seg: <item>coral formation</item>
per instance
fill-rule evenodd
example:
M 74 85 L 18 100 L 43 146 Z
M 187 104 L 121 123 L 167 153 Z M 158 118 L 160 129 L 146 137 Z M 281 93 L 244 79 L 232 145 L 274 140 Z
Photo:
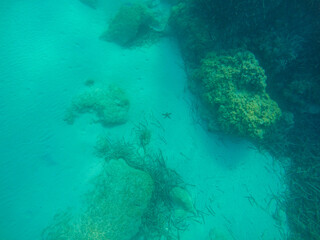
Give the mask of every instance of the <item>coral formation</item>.
M 138 236 L 143 236 L 147 239 L 160 239 L 161 236 L 172 237 L 176 237 L 177 229 L 183 229 L 187 228 L 187 221 L 197 217 L 197 212 L 193 204 L 193 200 L 186 188 L 186 185 L 178 174 L 174 170 L 170 169 L 166 166 L 165 160 L 161 152 L 158 154 L 153 153 L 151 149 L 146 148 L 145 142 L 140 140 L 140 131 L 151 133 L 147 125 L 141 124 L 137 129 L 137 144 L 133 144 L 125 141 L 112 141 L 105 137 L 99 137 L 96 148 L 98 155 L 103 158 L 108 162 L 116 156 L 121 156 L 126 161 L 128 165 L 137 169 L 141 169 L 149 174 L 153 180 L 154 184 L 154 189 L 150 204 L 146 212 L 142 218 L 141 230 Z M 138 150 L 145 149 L 142 153 Z
M 149 174 L 143 171 L 135 169 L 127 165 L 125 161 L 121 159 L 112 160 L 106 165 L 101 174 L 96 177 L 94 184 L 93 190 L 89 192 L 87 201 L 88 205 L 87 209 L 78 217 L 59 225 L 60 222 L 55 223 L 44 231 L 43 238 L 47 240 L 61 240 L 65 239 L 72 240 L 105 239 L 112 240 L 130 240 L 139 232 L 139 228 L 141 224 L 141 219 L 148 208 L 154 187 L 154 183 Z
M 212 115 L 217 121 L 221 129 L 229 133 L 236 134 L 243 136 L 248 136 L 259 139 L 263 138 L 265 131 L 277 121 L 281 115 L 281 111 L 276 102 L 273 101 L 265 91 L 266 85 L 266 77 L 264 71 L 259 65 L 253 54 L 247 51 L 239 51 L 235 53 L 219 55 L 215 53 L 208 54 L 202 61 L 201 67 L 195 71 L 194 77 L 195 81 L 199 82 L 202 88 L 202 97 L 207 105 Z
M 79 114 L 89 113 L 93 113 L 97 116 L 97 120 L 95 120 L 105 126 L 108 126 L 125 123 L 127 121 L 130 104 L 128 99 L 124 91 L 120 88 L 114 85 L 110 85 L 108 89 L 104 89 L 96 88 L 86 92 L 76 97 L 73 101 L 71 105 L 68 109 L 65 117 L 65 121 L 71 125 L 75 120 Z
M 105 175 L 100 179 L 98 179 L 100 186 L 104 186 L 101 192 L 95 189 L 92 193 L 97 198 L 97 202 L 101 201 L 101 209 L 97 209 L 97 213 L 102 218 L 105 223 L 104 226 L 109 226 L 108 229 L 107 239 L 130 239 L 138 233 L 141 222 L 141 219 L 149 204 L 154 187 L 153 181 L 149 174 L 143 171 L 135 169 L 127 165 L 125 161 L 121 159 L 116 160 L 111 160 L 106 167 Z
M 122 46 L 126 46 L 126 47 L 138 44 L 140 40 L 143 41 L 151 37 L 152 30 L 152 26 L 156 24 L 155 18 L 149 9 L 145 5 L 136 3 L 122 5 L 118 12 L 115 16 L 111 21 L 107 30 L 101 37 L 103 39 L 109 41 L 114 42 Z
M 319 202 L 320 192 L 318 188 L 314 187 L 319 180 L 319 144 L 320 83 L 319 79 L 320 59 L 320 40 L 319 0 L 296 1 L 284 0 L 272 0 L 268 1 L 254 0 L 178 0 L 172 11 L 170 23 L 177 37 L 185 62 L 185 66 L 190 82 L 190 89 L 201 97 L 210 113 L 204 113 L 211 129 L 216 129 L 215 120 L 219 123 L 220 129 L 243 136 L 251 136 L 254 143 L 259 145 L 259 149 L 266 149 L 275 157 L 290 158 L 292 162 L 287 166 L 289 193 L 283 204 L 288 216 L 288 221 L 291 233 L 288 239 L 319 239 L 320 233 L 317 202 Z M 253 53 L 265 71 L 263 73 L 255 67 L 256 60 L 252 61 L 249 79 L 255 79 L 253 84 L 238 86 L 243 79 L 238 79 L 243 73 L 242 59 L 239 65 L 234 64 L 235 54 L 224 54 L 206 57 L 207 52 L 231 51 L 229 49 L 244 49 Z M 289 115 L 285 113 L 281 119 L 278 104 L 284 112 L 289 111 Z M 214 234 L 212 239 L 219 238 Z M 266 82 L 268 86 L 266 92 L 265 88 Z M 257 77 L 250 77 L 251 73 Z M 270 99 L 269 94 L 276 102 Z M 197 69 L 194 75 L 193 69 Z

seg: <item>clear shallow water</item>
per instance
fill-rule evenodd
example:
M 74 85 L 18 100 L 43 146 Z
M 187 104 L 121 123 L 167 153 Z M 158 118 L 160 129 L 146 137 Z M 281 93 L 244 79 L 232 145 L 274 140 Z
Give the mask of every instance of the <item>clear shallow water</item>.
M 184 233 L 183 239 L 205 239 L 212 227 L 220 228 L 224 231 L 232 231 L 236 239 L 258 239 L 262 235 L 267 239 L 279 238 L 279 231 L 272 216 L 275 206 L 265 211 L 251 204 L 247 197 L 252 194 L 259 203 L 266 205 L 272 193 L 279 194 L 285 189 L 281 176 L 282 170 L 270 157 L 259 154 L 250 144 L 241 140 L 217 136 L 208 133 L 199 125 L 195 123 L 190 108 L 192 97 L 186 89 L 186 78 L 178 48 L 172 39 L 164 39 L 152 46 L 126 50 L 114 44 L 98 40 L 106 26 L 106 22 L 121 3 L 104 5 L 109 7 L 94 11 L 75 0 L 67 3 L 63 1 L 9 1 L 1 4 L 0 25 L 2 32 L 0 39 L 0 129 L 0 238 L 6 240 L 19 240 L 40 239 L 41 230 L 47 226 L 57 212 L 69 207 L 77 207 L 89 185 L 90 180 L 99 170 L 101 160 L 94 156 L 93 149 L 97 136 L 102 133 L 106 133 L 110 136 L 132 136 L 132 127 L 147 116 L 152 116 L 162 123 L 163 129 L 154 129 L 156 135 L 166 139 L 166 143 L 158 139 L 153 142 L 154 147 L 161 148 L 168 157 L 168 165 L 178 171 L 188 183 L 195 185 L 193 195 L 200 207 L 204 207 L 208 198 L 214 196 L 217 216 L 208 218 L 205 224 L 192 224 L 190 230 Z M 63 122 L 65 111 L 73 96 L 85 90 L 84 82 L 89 78 L 95 79 L 98 86 L 116 82 L 127 91 L 131 102 L 129 122 L 123 125 L 107 129 L 92 123 L 89 116 L 80 117 L 72 127 Z M 162 119 L 162 112 L 172 112 L 172 119 Z

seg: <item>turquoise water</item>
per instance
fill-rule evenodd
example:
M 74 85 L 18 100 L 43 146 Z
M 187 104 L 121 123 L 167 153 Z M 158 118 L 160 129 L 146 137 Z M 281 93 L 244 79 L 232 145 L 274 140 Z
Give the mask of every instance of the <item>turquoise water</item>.
M 270 200 L 273 194 L 280 196 L 286 190 L 282 167 L 267 154 L 261 154 L 248 141 L 228 136 L 208 133 L 199 122 L 198 118 L 192 110 L 194 96 L 188 91 L 187 82 L 179 49 L 175 40 L 171 38 L 163 38 L 154 44 L 131 49 L 122 48 L 113 43 L 101 41 L 99 37 L 122 2 L 105 2 L 96 11 L 76 1 L 42 1 L 38 0 L 24 1 L 2 1 L 0 8 L 0 57 L 0 99 L 1 146 L 0 157 L 0 240 L 24 240 L 39 239 L 43 229 L 50 224 L 55 214 L 68 208 L 79 208 L 84 195 L 90 186 L 90 181 L 101 169 L 101 160 L 94 155 L 94 146 L 98 135 L 105 134 L 112 138 L 133 138 L 132 130 L 135 125 L 147 119 L 151 122 L 158 122 L 161 126 L 152 125 L 153 136 L 152 147 L 159 149 L 168 157 L 168 166 L 178 172 L 186 182 L 194 186 L 190 191 L 195 203 L 200 208 L 204 210 L 209 198 L 214 198 L 215 216 L 207 216 L 204 223 L 191 222 L 189 228 L 181 234 L 181 239 L 208 239 L 210 230 L 214 228 L 231 239 L 281 239 L 281 234 L 287 231 L 285 213 L 280 214 L 282 224 L 280 227 L 274 215 L 277 209 L 276 203 Z M 126 124 L 107 128 L 93 122 L 90 113 L 79 117 L 73 125 L 68 125 L 63 120 L 66 110 L 74 96 L 86 91 L 88 87 L 84 84 L 87 79 L 95 79 L 95 86 L 102 87 L 114 82 L 125 90 L 130 100 L 129 118 Z M 260 204 L 254 204 L 248 200 L 250 195 Z M 162 113 L 171 113 L 171 118 L 163 118 Z

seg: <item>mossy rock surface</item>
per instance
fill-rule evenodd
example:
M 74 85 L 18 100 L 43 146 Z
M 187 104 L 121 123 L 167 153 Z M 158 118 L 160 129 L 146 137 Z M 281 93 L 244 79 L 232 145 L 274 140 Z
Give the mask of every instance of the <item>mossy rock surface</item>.
M 263 138 L 265 131 L 279 119 L 281 115 L 281 111 L 276 102 L 272 100 L 266 92 L 266 76 L 264 71 L 252 53 L 247 51 L 238 51 L 222 54 L 210 53 L 202 60 L 201 65 L 195 72 L 194 76 L 194 80 L 200 84 L 202 89 L 201 92 L 202 97 L 212 116 L 212 121 L 216 121 L 221 129 L 228 133 L 259 139 Z

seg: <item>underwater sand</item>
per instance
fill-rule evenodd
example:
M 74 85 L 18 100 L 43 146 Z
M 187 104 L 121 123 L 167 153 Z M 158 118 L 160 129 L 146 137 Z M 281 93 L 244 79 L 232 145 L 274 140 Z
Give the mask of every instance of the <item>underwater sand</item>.
M 122 1 L 112 4 L 107 4 L 99 10 L 92 10 L 76 0 L 68 1 L 13 0 L 1 2 L 0 27 L 2 31 L 0 38 L 0 143 L 0 240 L 30 240 L 40 239 L 41 231 L 49 224 L 56 213 L 70 207 L 77 207 L 90 183 L 90 179 L 98 172 L 101 160 L 94 156 L 93 149 L 97 136 L 104 133 L 111 137 L 133 137 L 132 128 L 139 123 L 147 120 L 153 127 L 153 147 L 161 149 L 168 158 L 168 165 L 182 175 L 185 181 L 193 185 L 192 192 L 199 209 L 205 209 L 210 204 L 216 215 L 206 217 L 205 224 L 192 223 L 189 230 L 181 235 L 181 239 L 206 239 L 210 230 L 214 228 L 219 232 L 232 235 L 231 239 L 280 239 L 280 231 L 286 231 L 285 216 L 283 226 L 278 226 L 275 201 L 271 200 L 274 195 L 280 196 L 285 190 L 283 170 L 272 158 L 255 150 L 250 143 L 241 140 L 209 133 L 199 124 L 199 120 L 192 108 L 193 100 L 192 95 L 188 92 L 182 59 L 174 39 L 165 38 L 153 45 L 132 49 L 124 49 L 114 44 L 99 40 L 100 35 L 105 29 L 108 21 Z M 83 83 L 88 79 L 95 79 L 95 86 L 104 86 L 110 83 L 116 83 L 127 91 L 131 104 L 129 120 L 126 124 L 111 128 L 104 128 L 92 122 L 91 116 L 87 115 L 80 117 L 71 127 L 62 120 L 72 97 L 88 89 Z M 171 119 L 162 118 L 162 113 L 171 112 Z M 151 122 L 160 122 L 162 127 L 157 127 Z

